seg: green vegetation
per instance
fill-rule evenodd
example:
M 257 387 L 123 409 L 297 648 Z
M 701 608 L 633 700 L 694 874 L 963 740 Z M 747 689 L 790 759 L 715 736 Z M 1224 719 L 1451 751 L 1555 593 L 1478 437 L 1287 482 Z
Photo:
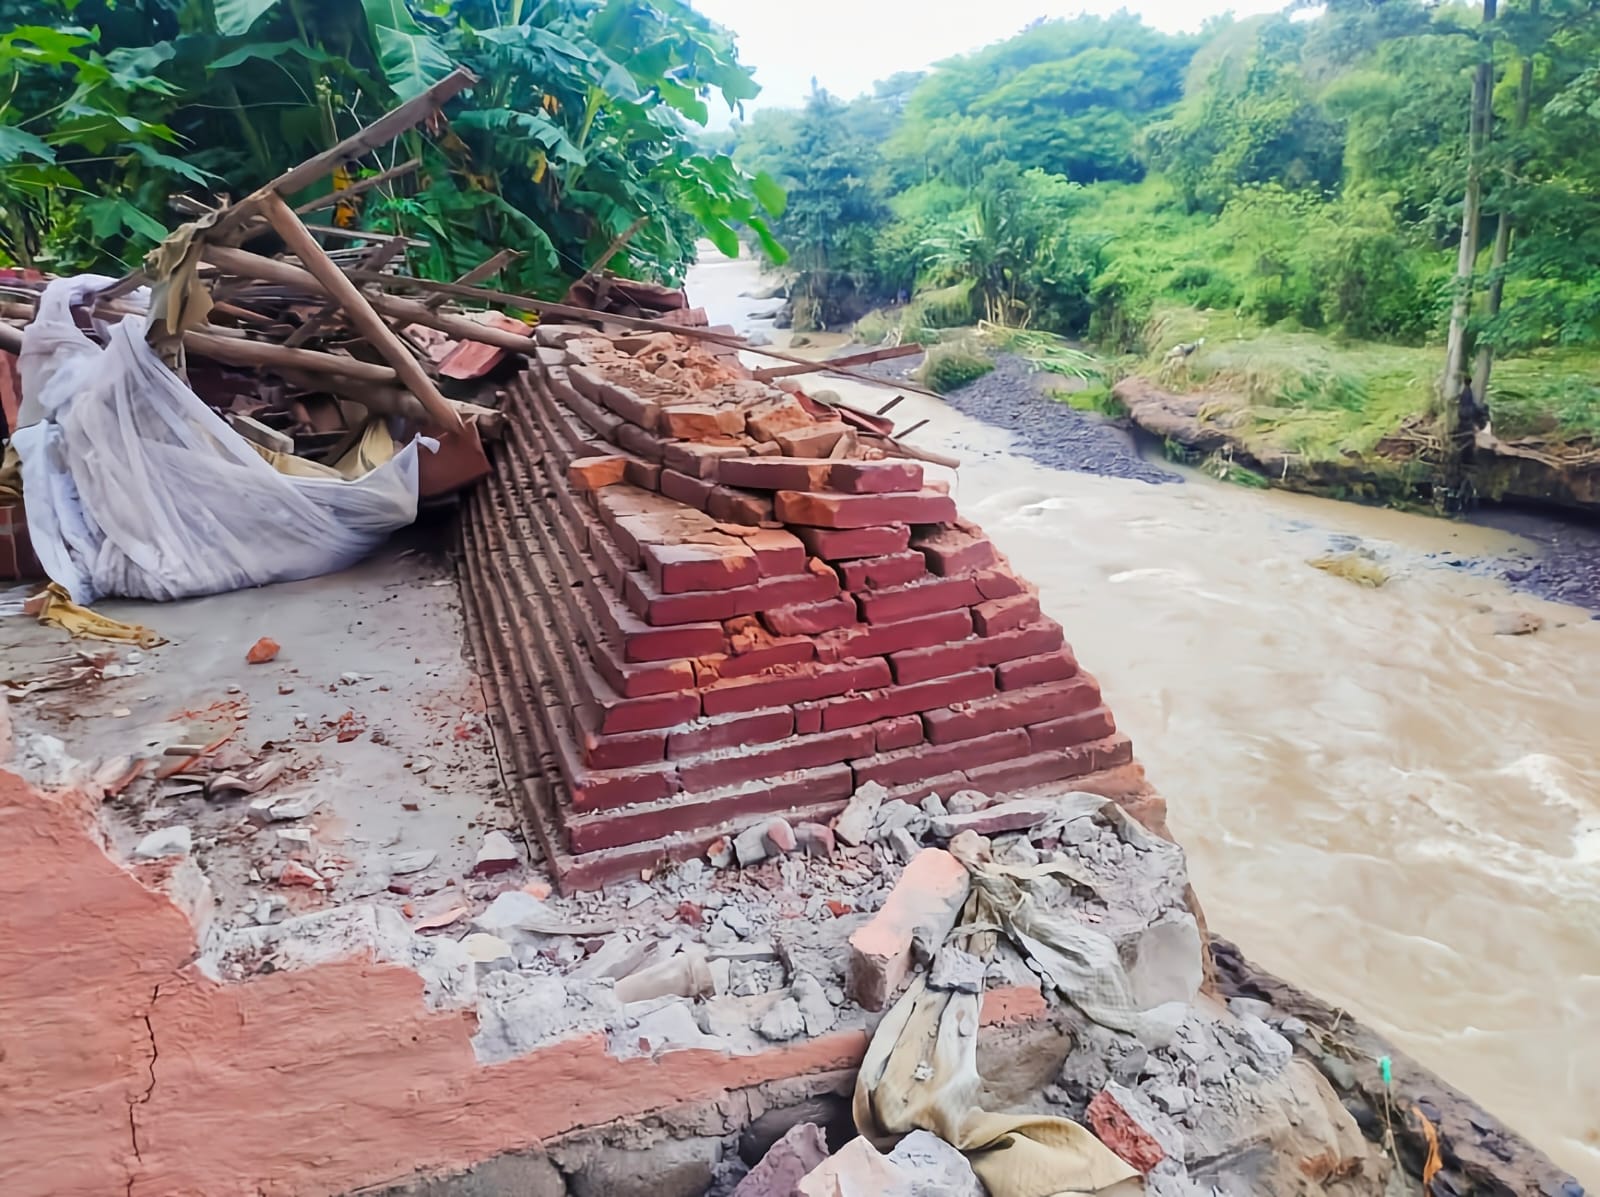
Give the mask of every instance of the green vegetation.
M 62 272 L 94 267 L 119 273 L 138 261 L 173 221 L 165 204 L 170 193 L 239 195 L 328 146 L 463 65 L 480 77 L 479 86 L 447 107 L 446 117 L 393 146 L 393 164 L 420 156 L 422 169 L 374 193 L 338 218 L 357 227 L 414 235 L 431 243 L 410 265 L 430 277 L 454 278 L 503 247 L 523 252 L 505 276 L 510 289 L 556 295 L 640 216 L 646 221 L 612 265 L 623 273 L 672 281 L 681 277 L 699 235 L 735 251 L 740 226 L 781 258 L 765 220 L 784 209 L 779 186 L 695 145 L 690 130 L 706 123 L 712 101 L 737 106 L 758 91 L 727 33 L 678 0 L 514 0 L 507 6 L 475 0 L 0 0 L 0 261 Z
M 1510 0 L 1484 10 L 1461 0 L 1332 0 L 1322 11 L 1213 22 L 1198 36 L 1164 36 L 1127 14 L 1038 22 L 1014 37 L 846 102 L 818 92 L 800 111 L 761 111 L 733 132 L 734 159 L 788 186 L 791 203 L 774 230 L 792 249 L 805 311 L 834 327 L 887 304 L 858 327 L 862 338 L 926 339 L 925 330 L 984 323 L 991 344 L 1072 374 L 1073 365 L 993 333 L 991 326 L 1089 342 L 1108 360 L 1068 402 L 1093 409 L 1112 377 L 1133 371 L 1181 389 L 1214 391 L 1247 441 L 1317 461 L 1338 462 L 1397 442 L 1429 446 L 1446 486 L 1461 387 L 1488 396 L 1497 436 L 1540 435 L 1551 447 L 1600 435 L 1600 2 L 1592 0 Z
M 937 393 L 944 394 L 968 384 L 989 373 L 993 368 L 993 360 L 978 347 L 958 342 L 932 348 L 916 375 L 917 380 Z

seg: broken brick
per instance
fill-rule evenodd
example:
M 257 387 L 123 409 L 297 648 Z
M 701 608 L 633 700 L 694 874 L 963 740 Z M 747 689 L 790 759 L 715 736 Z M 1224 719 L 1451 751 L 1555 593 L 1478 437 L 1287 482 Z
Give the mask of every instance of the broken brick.
M 942 944 L 956 922 L 970 889 L 970 879 L 966 867 L 946 851 L 927 847 L 913 857 L 876 915 L 850 935 L 847 974 L 848 993 L 859 1005 L 870 1011 L 881 1011 L 908 976 L 913 963 L 913 943 Z
M 853 591 L 870 588 L 892 587 L 914 581 L 926 575 L 925 558 L 911 549 L 895 554 L 840 562 L 837 568 L 845 589 Z
M 955 503 L 948 496 L 926 491 L 905 494 L 869 495 L 824 494 L 790 490 L 775 492 L 774 508 L 777 518 L 787 523 L 833 529 L 857 529 L 894 524 L 933 524 L 953 519 L 956 513 Z
M 914 462 L 882 460 L 878 461 L 839 461 L 834 463 L 829 474 L 828 483 L 833 488 L 849 494 L 871 494 L 915 492 L 923 488 L 923 468 Z
M 821 602 L 795 605 L 765 611 L 761 617 L 772 632 L 779 635 L 815 635 L 854 624 L 856 620 L 856 605 L 850 597 L 841 595 Z
M 797 527 L 792 530 L 811 554 L 824 560 L 833 561 L 894 554 L 907 549 L 911 530 L 906 524 L 893 526 L 846 529 L 830 529 L 807 527 Z
M 716 475 L 717 481 L 725 485 L 755 490 L 822 490 L 828 485 L 831 463 L 804 458 L 778 456 L 761 458 L 729 459 L 718 464 Z
M 1041 613 L 1037 596 L 1023 593 L 1011 597 L 987 600 L 972 607 L 975 631 L 981 636 L 991 636 L 1039 620 Z

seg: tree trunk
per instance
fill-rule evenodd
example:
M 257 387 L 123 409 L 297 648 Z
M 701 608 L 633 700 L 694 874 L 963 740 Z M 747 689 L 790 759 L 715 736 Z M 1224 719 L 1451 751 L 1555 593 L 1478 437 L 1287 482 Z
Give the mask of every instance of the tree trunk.
M 1492 319 L 1500 313 L 1504 289 L 1504 275 L 1512 240 L 1512 219 L 1507 207 L 1508 199 L 1502 198 L 1491 265 L 1491 277 L 1486 306 L 1486 315 Z M 1519 137 L 1526 129 L 1530 113 L 1533 64 L 1530 55 L 1524 57 L 1520 67 L 1518 93 L 1513 127 Z M 1492 349 L 1485 344 L 1479 348 L 1473 375 L 1473 390 L 1478 402 L 1487 409 L 1492 362 Z M 1507 198 L 1514 183 L 1515 164 L 1508 161 L 1502 183 Z M 1540 0 L 1531 0 L 1530 13 L 1535 16 L 1539 14 Z
M 1443 507 L 1455 507 L 1461 490 L 1463 448 L 1460 437 L 1462 388 L 1465 381 L 1467 323 L 1471 313 L 1473 276 L 1478 249 L 1482 182 L 1482 151 L 1489 138 L 1492 94 L 1492 44 L 1485 38 L 1486 55 L 1474 71 L 1469 115 L 1468 170 L 1463 201 L 1463 215 L 1454 293 L 1447 340 L 1445 368 L 1440 382 L 1440 420 L 1444 443 L 1443 493 L 1435 500 Z M 1495 19 L 1497 0 L 1484 0 L 1483 21 L 1486 26 Z

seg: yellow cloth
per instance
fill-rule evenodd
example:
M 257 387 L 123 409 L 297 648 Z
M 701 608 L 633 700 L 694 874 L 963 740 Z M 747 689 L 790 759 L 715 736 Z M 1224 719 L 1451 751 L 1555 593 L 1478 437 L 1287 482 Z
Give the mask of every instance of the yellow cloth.
M 363 476 L 392 459 L 397 450 L 385 418 L 374 416 L 366 423 L 360 440 L 331 466 L 312 461 L 298 456 L 269 449 L 255 441 L 245 438 L 250 447 L 279 473 L 299 477 L 352 481 Z
M 14 446 L 8 443 L 0 457 L 0 499 L 22 499 L 22 483 L 20 459 Z
M 179 227 L 145 256 L 144 271 L 151 281 L 150 319 L 152 331 L 161 336 L 175 337 L 206 322 L 213 304 L 208 288 L 197 276 L 203 245 L 203 233 L 211 228 L 223 210 L 219 209 Z
M 96 613 L 73 602 L 64 588 L 53 581 L 39 594 L 28 600 L 25 610 L 36 615 L 40 622 L 56 625 L 68 631 L 73 637 L 98 639 L 118 643 L 130 643 L 146 649 L 165 643 L 165 639 L 150 629 L 141 625 L 124 623 Z

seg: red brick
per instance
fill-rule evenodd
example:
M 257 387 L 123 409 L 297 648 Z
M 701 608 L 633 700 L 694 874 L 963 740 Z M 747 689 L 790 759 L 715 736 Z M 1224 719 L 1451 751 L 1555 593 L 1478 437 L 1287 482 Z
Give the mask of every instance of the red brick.
M 831 463 L 804 458 L 778 456 L 764 458 L 728 459 L 718 464 L 716 480 L 725 485 L 757 490 L 822 490 L 828 485 Z
M 897 554 L 841 562 L 837 568 L 846 590 L 887 587 L 906 584 L 924 576 L 926 572 L 925 560 L 920 553 L 909 550 Z
M 761 746 L 749 751 L 734 751 L 699 761 L 680 763 L 679 772 L 684 788 L 692 792 L 764 778 L 778 777 L 791 771 L 842 762 L 873 753 L 873 729 L 864 727 L 844 731 L 808 736 L 793 737 L 776 744 Z
M 788 490 L 777 492 L 774 497 L 774 508 L 777 518 L 787 523 L 835 529 L 858 529 L 898 523 L 939 523 L 955 518 L 956 504 L 947 496 L 925 491 L 907 494 L 871 495 L 822 494 Z
M 709 480 L 715 477 L 719 461 L 726 458 L 745 457 L 750 451 L 746 445 L 730 439 L 729 443 L 664 442 L 662 446 L 662 462 L 665 467 L 689 476 Z
M 680 594 L 694 591 L 731 589 L 759 581 L 759 571 L 754 553 L 739 542 L 731 538 L 721 543 L 641 544 L 644 563 L 653 581 L 664 594 Z
M 658 664 L 638 665 L 624 664 L 616 659 L 608 647 L 602 646 L 593 656 L 595 668 L 611 687 L 625 697 L 640 697 L 696 688 L 698 672 L 688 659 Z
M 1006 598 L 988 600 L 978 604 L 973 609 L 974 630 L 981 636 L 993 636 L 1036 621 L 1040 618 L 1040 607 L 1036 596 L 1024 593 Z
M 1069 678 L 1077 672 L 1078 664 L 1070 648 L 1065 646 L 1055 652 L 999 663 L 997 669 L 997 679 L 1000 689 L 1004 691 L 1016 690 L 1046 682 Z
M 666 755 L 675 760 L 727 748 L 783 740 L 794 732 L 794 715 L 791 708 L 754 711 L 726 718 L 709 720 L 700 724 L 672 731 L 666 743 Z
M 744 414 L 739 408 L 696 404 L 674 404 L 661 407 L 659 430 L 664 436 L 693 440 L 742 433 L 744 429 Z
M 1063 646 L 1064 638 L 1060 626 L 1049 619 L 979 640 L 985 647 L 984 664 L 997 665 L 1002 662 L 1054 652 Z
M 940 745 L 923 745 L 882 753 L 852 762 L 858 785 L 872 780 L 887 786 L 911 783 L 934 774 L 960 770 L 971 777 L 973 769 L 1027 755 L 1030 749 L 1027 733 L 1018 727 L 975 739 Z
M 623 419 L 585 396 L 564 377 L 551 370 L 545 381 L 551 393 L 559 403 L 578 416 L 581 421 L 593 431 L 608 440 L 614 440 L 617 429 L 625 423 Z
M 739 614 L 801 603 L 821 602 L 839 594 L 838 579 L 832 571 L 824 566 L 819 570 L 809 569 L 803 573 L 762 579 L 751 588 L 755 598 L 753 603 L 741 606 Z
M 1147 1175 L 1165 1159 L 1165 1150 L 1136 1117 L 1123 1108 L 1109 1089 L 1102 1089 L 1087 1106 L 1087 1120 L 1097 1137 L 1121 1159 L 1140 1173 Z
M 668 731 L 663 728 L 637 732 L 608 735 L 586 732 L 583 737 L 583 762 L 587 767 L 600 770 L 621 769 L 651 764 L 665 760 Z
M 1126 737 L 1117 736 L 1063 750 L 1058 749 L 976 767 L 966 770 L 971 787 L 991 794 L 1026 788 L 1030 786 L 1082 777 L 1127 764 L 1132 760 L 1131 744 Z
M 790 456 L 804 458 L 826 458 L 847 431 L 847 426 L 842 421 L 822 421 L 808 427 L 780 433 L 775 438 L 783 453 Z
M 931 794 L 950 795 L 969 787 L 965 773 L 958 770 L 888 788 L 887 801 L 899 800 L 916 804 Z
M 826 731 L 853 726 L 984 697 L 994 693 L 993 670 L 982 669 L 917 684 L 896 686 L 885 691 L 839 698 L 823 705 L 823 726 Z
M 741 536 L 745 543 L 755 554 L 761 575 L 767 577 L 795 574 L 806 569 L 808 560 L 805 547 L 797 537 L 785 530 L 762 528 Z
M 918 941 L 942 943 L 959 917 L 971 885 L 966 867 L 944 850 L 929 848 L 914 855 L 878 912 L 850 935 L 846 986 L 851 997 L 866 1010 L 882 1010 L 910 973 Z
M 853 776 L 849 765 L 839 764 L 804 771 L 776 781 L 766 779 L 705 794 L 681 795 L 627 812 L 603 813 L 570 820 L 567 825 L 568 842 L 572 852 L 583 853 L 630 844 L 788 810 L 815 810 L 818 805 L 848 798 L 854 787 Z
M 662 411 L 659 405 L 640 396 L 631 390 L 603 380 L 598 393 L 591 397 L 628 422 L 646 430 L 653 432 L 660 428 Z M 571 372 L 576 382 L 581 368 L 575 368 Z
M 820 700 L 794 704 L 795 734 L 802 735 L 816 734 L 822 730 L 822 716 L 823 704 Z
M 1004 569 L 988 569 L 975 572 L 973 578 L 981 593 L 986 600 L 1002 599 L 1023 593 L 1025 589 L 1024 585 L 1015 575 Z
M 830 561 L 894 554 L 906 550 L 911 530 L 905 524 L 896 526 L 850 529 L 829 529 L 801 527 L 792 530 L 814 556 Z
M 858 593 L 856 599 L 863 621 L 874 624 L 902 621 L 937 612 L 969 607 L 981 600 L 979 592 L 969 577 L 949 577 L 928 579 L 902 586 Z
M 1028 728 L 1031 747 L 1035 753 L 1056 749 L 1067 748 L 1115 735 L 1116 729 L 1114 718 L 1106 707 L 1100 706 L 1086 712 L 1034 724 Z
M 697 591 L 675 594 L 663 594 L 649 577 L 636 572 L 628 574 L 623 595 L 633 612 L 652 626 L 658 627 L 714 620 L 722 620 L 739 613 L 738 591 Z
M 766 610 L 762 615 L 763 621 L 775 635 L 814 635 L 856 624 L 856 605 L 850 597 L 841 595 L 818 603 L 802 604 Z
M 694 663 L 694 673 L 702 686 L 724 679 L 748 677 L 776 667 L 809 663 L 816 658 L 814 642 L 809 637 L 790 637 L 781 639 L 774 639 L 768 644 L 732 655 L 721 654 L 698 658 Z
M 666 798 L 678 792 L 679 785 L 676 767 L 669 765 L 608 771 L 568 770 L 568 763 L 563 759 L 563 771 L 568 783 L 571 808 L 577 812 L 624 806 Z
M 918 463 L 900 460 L 877 461 L 839 461 L 834 463 L 827 480 L 832 488 L 849 494 L 866 494 L 916 492 L 923 487 L 923 469 Z
M 615 437 L 617 444 L 647 461 L 661 463 L 663 456 L 662 441 L 651 433 L 629 422 L 623 422 L 616 430 Z
M 963 608 L 901 621 L 878 624 L 856 630 L 845 630 L 820 637 L 816 645 L 819 658 L 824 660 L 881 656 L 915 648 L 965 641 L 971 634 L 971 612 Z
M 998 553 L 988 539 L 958 527 L 943 527 L 917 537 L 915 547 L 925 555 L 930 571 L 945 577 L 994 566 L 998 560 Z
M 750 436 L 761 441 L 775 441 L 779 434 L 808 427 L 815 422 L 813 418 L 793 396 L 779 393 L 769 401 L 749 410 L 747 414 L 747 431 Z
M 889 657 L 897 683 L 912 684 L 980 667 L 991 663 L 987 660 L 989 649 L 983 641 L 975 638 L 951 643 L 893 653 Z
M 736 489 L 718 484 L 710 493 L 706 510 L 713 518 L 733 523 L 756 525 L 773 519 L 773 502 L 769 496 Z
M 621 647 L 624 661 L 633 663 L 677 660 L 717 654 L 727 650 L 727 637 L 720 622 L 684 625 L 668 628 L 655 628 L 646 624 L 604 590 L 594 578 L 586 579 L 585 591 L 591 609 L 596 615 L 595 623 L 612 643 Z
M 718 715 L 832 697 L 888 685 L 890 668 L 881 658 L 868 661 L 800 666 L 786 672 L 778 671 L 751 679 L 736 679 L 718 683 L 704 690 L 701 695 L 703 707 L 707 715 Z
M 698 716 L 701 706 L 699 695 L 690 691 L 636 698 L 609 697 L 596 699 L 598 730 L 605 734 L 647 730 L 675 726 Z
M 709 501 L 709 496 L 714 487 L 712 482 L 671 469 L 662 469 L 659 486 L 662 494 L 679 502 L 685 503 L 699 510 L 705 510 Z
M 913 714 L 881 721 L 872 725 L 876 737 L 875 748 L 880 753 L 913 746 L 922 742 L 924 737 L 923 727 L 920 716 Z
M 626 458 L 625 481 L 631 485 L 652 491 L 659 490 L 662 467 L 657 463 L 630 456 Z
M 1092 678 L 1084 675 L 1064 683 L 1052 683 L 1023 690 L 1014 691 L 940 710 L 924 709 L 923 719 L 930 742 L 937 744 L 966 739 L 1006 729 L 1059 719 L 1092 710 L 1101 703 L 1099 688 Z

